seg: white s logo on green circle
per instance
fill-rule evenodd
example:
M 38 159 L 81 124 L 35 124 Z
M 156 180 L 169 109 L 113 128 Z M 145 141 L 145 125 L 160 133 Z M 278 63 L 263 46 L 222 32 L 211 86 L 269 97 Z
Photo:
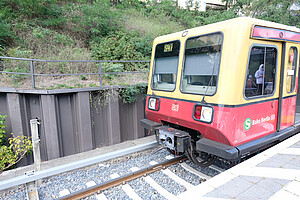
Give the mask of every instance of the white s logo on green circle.
M 249 118 L 247 118 L 244 123 L 244 128 L 245 130 L 249 130 L 251 127 L 251 119 Z

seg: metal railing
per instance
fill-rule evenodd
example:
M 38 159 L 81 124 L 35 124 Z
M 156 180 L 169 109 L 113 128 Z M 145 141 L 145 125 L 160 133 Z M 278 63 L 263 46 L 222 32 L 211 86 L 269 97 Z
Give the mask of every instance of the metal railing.
M 24 61 L 28 61 L 29 63 L 30 69 L 30 73 L 18 72 L 0 71 L 0 73 L 9 74 L 27 75 L 31 76 L 31 84 L 33 89 L 35 89 L 36 88 L 35 83 L 35 76 L 70 76 L 91 75 L 99 75 L 99 79 L 100 87 L 102 86 L 102 75 L 109 74 L 125 74 L 132 73 L 130 74 L 139 73 L 146 73 L 149 71 L 137 71 L 117 72 L 102 72 L 102 63 L 148 63 L 148 70 L 149 68 L 150 61 L 140 60 L 88 60 L 48 60 L 30 59 L 22 58 L 8 57 L 0 56 L 0 59 L 17 60 Z M 60 62 L 67 63 L 97 63 L 98 65 L 98 72 L 96 73 L 70 73 L 54 74 L 50 74 L 34 73 L 34 62 L 58 63 Z

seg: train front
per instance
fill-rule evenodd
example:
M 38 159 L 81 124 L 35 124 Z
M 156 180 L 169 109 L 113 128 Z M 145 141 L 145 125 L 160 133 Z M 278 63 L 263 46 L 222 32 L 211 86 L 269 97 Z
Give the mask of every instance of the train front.
M 155 132 L 157 141 L 175 153 L 187 153 L 190 158 L 197 164 L 201 166 L 207 166 L 212 163 L 217 156 L 233 160 L 237 158 L 237 150 L 229 144 L 228 140 L 219 129 L 220 123 L 213 123 L 221 119 L 214 120 L 216 110 L 213 104 L 209 103 L 209 99 L 216 96 L 218 83 L 223 41 L 223 32 L 218 32 L 197 36 L 185 37 L 186 32 L 182 32 L 181 38 L 176 34 L 172 34 L 168 36 L 156 39 L 154 43 L 152 56 L 146 105 L 146 113 L 147 119 L 142 120 L 142 125 L 150 131 Z

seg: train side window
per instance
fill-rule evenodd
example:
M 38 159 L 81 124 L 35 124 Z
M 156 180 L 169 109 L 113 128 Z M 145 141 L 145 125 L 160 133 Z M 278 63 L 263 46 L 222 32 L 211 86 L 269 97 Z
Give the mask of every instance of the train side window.
M 246 97 L 252 97 L 256 96 L 257 97 L 272 94 L 274 90 L 276 73 L 277 57 L 277 49 L 273 47 L 253 46 L 250 51 L 250 55 L 246 77 L 246 82 L 245 86 L 244 91 Z
M 288 60 L 286 76 L 286 90 L 289 94 L 289 92 L 293 92 L 295 88 L 296 75 L 297 65 L 297 56 L 298 54 L 297 49 L 296 47 L 292 47 L 289 49 L 288 56 Z
M 173 91 L 175 88 L 175 84 L 177 75 L 178 63 L 180 45 L 180 41 L 172 41 L 174 42 L 170 42 L 159 44 L 157 45 L 155 51 L 154 68 L 152 82 L 152 89 L 156 90 Z

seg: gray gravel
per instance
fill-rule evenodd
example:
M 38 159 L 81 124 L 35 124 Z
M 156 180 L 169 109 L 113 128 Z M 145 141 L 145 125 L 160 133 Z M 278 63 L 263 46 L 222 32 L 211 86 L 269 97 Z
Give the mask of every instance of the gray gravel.
M 109 199 L 123 200 L 127 200 L 130 199 L 128 195 L 123 191 L 121 186 L 117 186 L 117 187 L 110 188 L 109 190 L 104 191 L 104 193 L 108 200 Z
M 158 171 L 148 175 L 154 180 L 161 186 L 169 192 L 176 196 L 185 191 L 186 191 L 186 188 L 181 185 L 168 177 L 168 176 L 164 174 L 160 171 Z
M 135 180 L 134 180 L 129 183 L 128 183 L 135 191 L 141 198 L 149 200 L 166 200 L 166 198 L 165 198 L 149 185 L 144 179 L 145 178 L 140 178 Z
M 42 185 L 38 187 L 39 196 L 41 200 L 46 199 L 53 199 L 59 197 L 59 192 L 67 188 L 71 193 L 83 189 L 87 187 L 86 182 L 93 181 L 97 184 L 110 180 L 110 175 L 116 173 L 120 176 L 131 173 L 130 168 L 137 167 L 141 169 L 150 166 L 149 162 L 152 161 L 161 162 L 166 161 L 166 156 L 171 155 L 168 151 L 164 149 L 156 152 L 157 149 L 153 149 L 125 156 L 81 169 L 57 175 L 43 180 Z M 165 198 L 149 185 L 143 178 L 139 178 L 128 183 L 142 199 L 160 199 L 165 200 Z M 185 187 L 176 182 L 160 171 L 149 175 L 153 179 L 166 190 L 176 196 L 185 191 Z M 200 184 L 201 180 L 199 177 L 182 168 L 180 164 L 177 164 L 169 167 L 170 170 L 189 183 L 196 185 Z M 123 191 L 121 186 L 118 186 L 103 192 L 108 199 L 115 199 L 126 200 L 131 198 Z M 0 199 L 24 199 L 26 195 L 24 187 L 17 190 L 12 190 L 3 194 L 0 194 Z M 216 170 L 209 168 L 201 168 L 186 160 L 187 164 L 200 171 L 210 176 L 214 176 L 218 174 Z M 88 198 L 86 199 L 95 199 L 95 195 Z M 218 165 L 222 166 L 222 162 L 220 160 Z
M 187 182 L 195 186 L 199 184 L 203 181 L 203 179 L 196 175 L 192 173 L 191 173 L 183 168 L 182 168 L 180 164 L 175 164 L 177 165 L 173 165 L 167 168 L 169 169 L 175 174 Z
M 26 185 L 20 185 L 22 186 L 15 187 L 15 188 L 10 190 L 10 191 L 1 192 L 0 195 L 0 200 L 4 199 L 7 200 L 13 200 L 20 199 L 24 200 L 27 199 L 26 191 L 25 186 Z

